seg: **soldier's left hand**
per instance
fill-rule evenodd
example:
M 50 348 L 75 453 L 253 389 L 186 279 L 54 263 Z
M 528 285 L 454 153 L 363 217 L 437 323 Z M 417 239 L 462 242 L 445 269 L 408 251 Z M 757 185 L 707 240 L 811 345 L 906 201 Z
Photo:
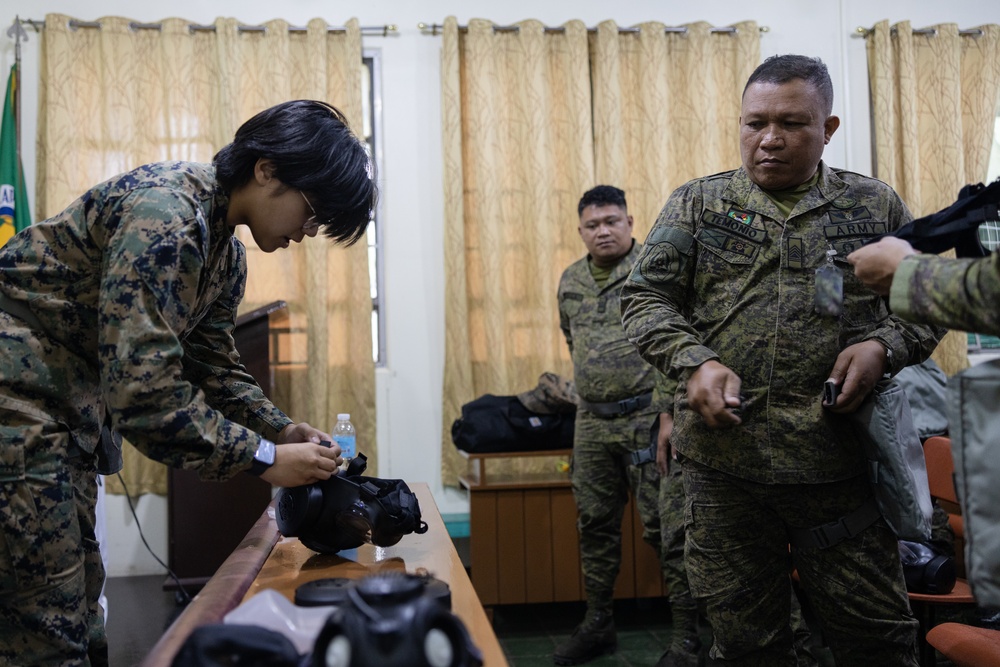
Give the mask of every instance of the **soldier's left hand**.
M 840 414 L 852 413 L 859 407 L 886 371 L 886 351 L 882 344 L 875 340 L 869 340 L 860 342 L 845 349 L 839 354 L 829 378 L 839 386 L 839 396 L 833 406 L 824 406 L 832 412 Z
M 331 442 L 332 436 L 324 432 L 311 426 L 305 422 L 288 424 L 278 435 L 275 443 L 280 444 L 298 442 L 310 442 L 318 444 L 324 441 Z

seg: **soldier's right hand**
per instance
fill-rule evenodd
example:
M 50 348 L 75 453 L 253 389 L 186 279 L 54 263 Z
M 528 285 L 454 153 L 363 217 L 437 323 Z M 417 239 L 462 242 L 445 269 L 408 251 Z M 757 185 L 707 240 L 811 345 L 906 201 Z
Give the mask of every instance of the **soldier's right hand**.
M 661 412 L 659 416 L 657 439 L 656 466 L 661 477 L 666 476 L 669 472 L 669 459 L 674 457 L 670 440 L 673 428 L 673 412 Z
M 740 395 L 741 379 L 732 370 L 715 360 L 709 360 L 698 367 L 687 383 L 688 404 L 701 415 L 707 426 L 711 429 L 727 428 L 741 423 L 741 419 L 733 410 L 739 408 L 741 403 Z
M 260 478 L 275 486 L 286 487 L 293 487 L 308 484 L 327 479 L 338 472 L 338 466 L 343 463 L 340 447 L 334 444 L 330 447 L 310 442 L 278 444 L 275 448 L 275 463 L 260 475 Z

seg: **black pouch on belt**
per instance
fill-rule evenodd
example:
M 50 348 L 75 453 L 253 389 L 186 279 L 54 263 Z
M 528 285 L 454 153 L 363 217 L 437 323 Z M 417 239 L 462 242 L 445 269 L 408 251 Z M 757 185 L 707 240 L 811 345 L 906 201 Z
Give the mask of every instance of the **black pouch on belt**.
M 117 473 L 123 468 L 122 445 L 122 437 L 105 423 L 101 428 L 100 438 L 95 452 L 97 459 L 97 472 L 102 475 L 109 475 Z

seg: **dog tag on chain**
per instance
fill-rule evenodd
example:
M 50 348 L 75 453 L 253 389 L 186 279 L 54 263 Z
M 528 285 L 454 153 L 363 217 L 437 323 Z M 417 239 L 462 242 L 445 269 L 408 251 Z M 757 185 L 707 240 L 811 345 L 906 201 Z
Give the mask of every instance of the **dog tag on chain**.
M 843 272 L 833 263 L 833 257 L 837 252 L 831 249 L 827 251 L 827 258 L 825 263 L 815 271 L 814 308 L 818 314 L 831 317 L 839 317 L 843 309 Z

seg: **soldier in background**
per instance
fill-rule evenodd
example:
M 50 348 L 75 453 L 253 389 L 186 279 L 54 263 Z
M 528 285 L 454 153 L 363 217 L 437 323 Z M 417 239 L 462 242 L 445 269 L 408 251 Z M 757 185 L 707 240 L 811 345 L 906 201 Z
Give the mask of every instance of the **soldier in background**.
M 789 568 L 794 566 L 838 665 L 916 665 L 916 621 L 910 609 L 895 535 L 880 516 L 866 472 L 861 444 L 844 415 L 857 409 L 881 377 L 928 357 L 936 345 L 941 332 L 905 323 L 889 314 L 882 300 L 844 272 L 843 251 L 875 235 L 897 229 L 912 218 L 899 198 L 884 182 L 829 167 L 820 159 L 840 120 L 832 115 L 833 91 L 827 68 L 817 59 L 791 55 L 770 57 L 750 76 L 743 94 L 740 124 L 742 169 L 693 180 L 671 194 L 622 291 L 623 321 L 630 340 L 656 369 L 679 380 L 671 441 L 680 460 L 686 495 L 686 565 L 693 595 L 704 607 L 715 637 L 710 657 L 732 664 L 796 665 L 790 626 Z M 840 391 L 833 404 L 822 404 L 824 382 L 830 379 Z
M 245 123 L 210 164 L 171 162 L 146 165 L 95 186 L 61 213 L 16 235 L 0 251 L 0 556 L 0 665 L 100 665 L 108 662 L 103 616 L 97 604 L 105 574 L 95 535 L 96 473 L 109 474 L 120 470 L 120 436 L 124 436 L 146 456 L 172 466 L 196 469 L 203 480 L 224 480 L 246 470 L 277 486 L 296 486 L 329 478 L 342 461 L 338 448 L 319 445 L 331 436 L 305 423 L 295 423 L 268 400 L 241 363 L 232 338 L 237 310 L 244 293 L 247 272 L 245 247 L 234 235 L 236 225 L 247 225 L 256 244 L 266 253 L 316 235 L 320 228 L 332 240 L 350 245 L 364 235 L 377 194 L 368 155 L 338 110 L 322 102 L 292 101 L 267 109 Z
M 659 410 L 651 401 L 657 372 L 642 359 L 626 337 L 621 324 L 619 290 L 642 246 L 632 239 L 633 220 L 628 211 L 623 190 L 602 184 L 585 193 L 579 203 L 579 233 L 589 253 L 564 271 L 558 290 L 560 324 L 571 353 L 579 405 L 576 416 L 572 465 L 572 486 L 578 510 L 581 560 L 587 603 L 586 617 L 568 640 L 556 648 L 553 661 L 560 665 L 577 665 L 614 651 L 617 645 L 613 613 L 613 592 L 621 561 L 621 524 L 630 489 L 643 524 L 643 538 L 660 553 L 660 521 L 658 511 L 659 478 L 649 440 L 649 427 Z

